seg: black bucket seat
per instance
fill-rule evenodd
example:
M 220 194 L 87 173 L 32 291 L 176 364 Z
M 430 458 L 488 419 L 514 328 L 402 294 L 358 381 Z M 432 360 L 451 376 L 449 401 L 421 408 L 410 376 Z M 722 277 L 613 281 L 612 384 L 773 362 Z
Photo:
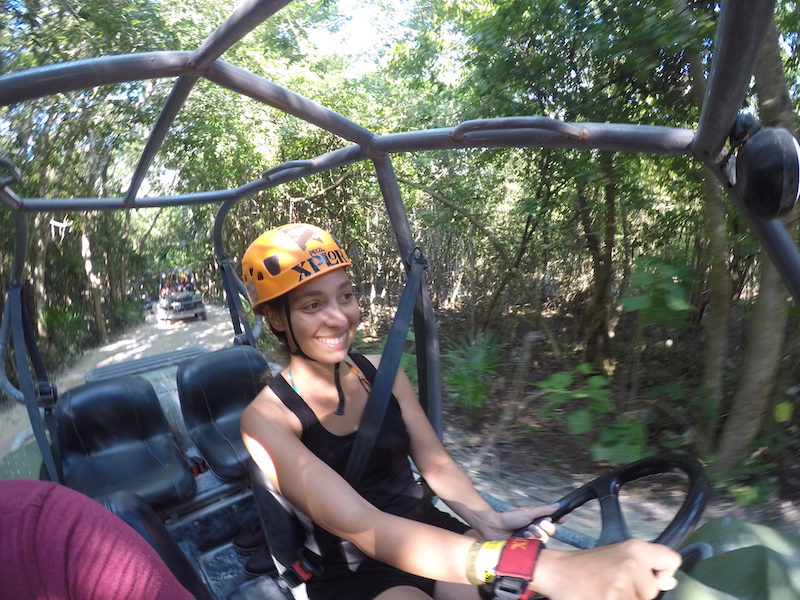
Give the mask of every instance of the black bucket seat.
M 240 430 L 240 419 L 243 410 L 255 397 L 270 378 L 269 364 L 260 352 L 252 346 L 242 345 L 207 353 L 184 362 L 179 366 L 176 377 L 178 394 L 186 427 L 195 446 L 210 469 L 216 476 L 225 481 L 236 481 L 246 477 L 248 452 L 242 440 Z
M 100 498 L 119 490 L 127 490 L 135 493 L 154 508 L 159 509 L 188 500 L 196 494 L 196 483 L 189 466 L 178 446 L 152 385 L 143 377 L 129 376 L 88 383 L 68 391 L 61 395 L 56 405 L 55 414 L 57 448 L 64 484 L 93 498 Z

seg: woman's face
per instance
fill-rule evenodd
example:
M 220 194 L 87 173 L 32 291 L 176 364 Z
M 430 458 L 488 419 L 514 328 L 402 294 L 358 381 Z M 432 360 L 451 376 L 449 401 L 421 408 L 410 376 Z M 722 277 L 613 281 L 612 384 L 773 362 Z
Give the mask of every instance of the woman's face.
M 296 340 L 305 354 L 320 362 L 332 364 L 343 360 L 353 341 L 360 316 L 360 309 L 352 288 L 352 284 L 345 269 L 337 269 L 302 284 L 288 293 L 287 303 L 295 340 L 291 337 L 284 315 L 272 322 L 275 328 L 286 333 L 292 351 Z

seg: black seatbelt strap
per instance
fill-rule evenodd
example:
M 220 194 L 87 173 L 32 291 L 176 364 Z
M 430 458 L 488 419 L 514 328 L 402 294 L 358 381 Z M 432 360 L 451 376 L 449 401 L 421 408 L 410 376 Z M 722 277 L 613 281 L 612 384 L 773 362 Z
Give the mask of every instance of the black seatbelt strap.
M 414 247 L 408 258 L 410 269 L 408 278 L 399 301 L 395 317 L 385 343 L 381 359 L 370 394 L 355 437 L 344 475 L 346 480 L 352 485 L 359 481 L 369 458 L 376 438 L 381 428 L 396 377 L 407 334 L 422 281 L 422 271 L 428 267 L 420 248 Z
M 51 481 L 62 482 L 60 467 L 56 462 L 53 451 L 53 446 L 48 439 L 43 419 L 39 409 L 38 395 L 36 387 L 40 382 L 34 383 L 30 370 L 29 359 L 34 363 L 34 369 L 41 360 L 37 350 L 32 358 L 27 352 L 28 348 L 26 343 L 25 324 L 26 316 L 22 299 L 22 288 L 20 282 L 11 282 L 6 301 L 10 307 L 9 314 L 12 320 L 12 329 L 11 333 L 14 347 L 14 354 L 19 380 L 19 386 L 24 395 L 25 403 L 33 432 L 43 459 L 44 466 Z

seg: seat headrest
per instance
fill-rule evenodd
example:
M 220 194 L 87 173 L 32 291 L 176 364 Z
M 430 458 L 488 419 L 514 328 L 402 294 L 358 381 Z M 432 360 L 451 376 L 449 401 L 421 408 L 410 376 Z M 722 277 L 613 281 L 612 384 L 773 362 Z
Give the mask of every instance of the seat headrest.
M 72 389 L 61 395 L 56 406 L 56 420 L 62 435 L 78 437 L 93 450 L 98 450 L 126 439 L 145 439 L 167 431 L 169 427 L 155 391 L 150 383 L 142 377 L 130 376 L 89 383 Z
M 236 346 L 208 353 L 186 361 L 179 366 L 176 377 L 179 398 L 184 411 L 184 417 L 191 419 L 186 413 L 186 409 L 199 403 L 212 412 L 212 417 L 216 418 L 225 413 L 235 410 L 241 411 L 259 392 L 271 377 L 268 362 L 258 350 L 250 346 Z

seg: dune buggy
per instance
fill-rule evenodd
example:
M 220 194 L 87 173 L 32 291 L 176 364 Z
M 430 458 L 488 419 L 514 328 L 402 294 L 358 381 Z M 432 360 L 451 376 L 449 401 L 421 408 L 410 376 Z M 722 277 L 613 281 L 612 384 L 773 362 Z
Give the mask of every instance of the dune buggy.
M 729 135 L 736 132 L 737 114 L 749 85 L 756 53 L 774 3 L 766 1 L 732 0 L 722 1 L 706 99 L 696 131 L 660 125 L 572 122 L 530 115 L 474 120 L 436 129 L 377 135 L 337 113 L 255 74 L 219 59 L 225 51 L 287 3 L 283 0 L 247 0 L 196 50 L 145 52 L 101 57 L 35 68 L 0 76 L 0 106 L 10 106 L 44 96 L 143 79 L 170 78 L 176 81 L 146 144 L 125 196 L 116 198 L 21 198 L 14 190 L 22 176 L 8 157 L 1 157 L 0 201 L 16 221 L 15 256 L 0 329 L 0 355 L 12 349 L 18 382 L 13 383 L 4 369 L 0 376 L 1 391 L 27 407 L 45 476 L 102 500 L 146 535 L 185 586 L 199 598 L 285 598 L 302 595 L 302 584 L 289 591 L 305 558 L 296 541 L 298 523 L 248 475 L 247 455 L 239 438 L 238 417 L 262 384 L 268 361 L 254 348 L 262 323 L 249 320 L 243 302 L 246 295 L 223 237 L 224 222 L 234 204 L 260 191 L 358 161 L 370 162 L 378 179 L 401 258 L 409 257 L 416 246 L 392 164 L 392 153 L 475 148 L 572 148 L 689 156 L 709 168 L 734 195 L 741 211 L 775 262 L 795 300 L 800 302 L 800 253 L 779 217 L 793 208 L 798 198 L 798 144 L 787 131 L 773 129 L 756 144 L 740 131 L 729 151 L 725 146 Z M 232 346 L 222 351 L 184 356 L 172 375 L 174 387 L 157 392 L 145 378 L 109 373 L 69 390 L 56 390 L 44 367 L 26 309 L 24 279 L 31 215 L 51 211 L 119 210 L 209 203 L 218 206 L 211 239 L 231 318 Z M 348 146 L 303 160 L 274 165 L 256 179 L 235 188 L 168 196 L 139 196 L 145 174 L 187 96 L 200 78 L 284 111 L 352 143 Z M 797 541 L 756 529 L 723 524 L 685 551 L 699 579 L 686 575 L 683 585 L 669 596 L 675 598 L 786 598 L 798 595 Z M 605 524 L 598 539 L 571 535 L 566 527 L 559 536 L 581 547 L 623 539 L 629 535 L 615 497 L 620 485 L 653 471 L 676 470 L 689 474 L 690 491 L 674 522 L 660 540 L 678 547 L 702 512 L 706 490 L 702 471 L 693 463 L 670 459 L 652 459 L 611 474 L 561 500 L 563 514 L 592 498 L 601 498 Z M 430 300 L 424 286 L 416 294 L 414 329 L 416 339 L 420 398 L 437 432 L 442 432 L 441 395 L 438 336 Z M 260 518 L 264 519 L 270 549 L 277 562 L 275 571 L 249 580 L 233 547 L 234 536 Z M 165 298 L 164 314 L 205 316 L 202 301 Z M 755 565 L 771 574 L 745 586 L 735 574 L 750 573 L 741 564 Z M 146 430 L 132 433 L 129 426 L 146 414 Z M 97 411 L 112 404 L 119 410 Z M 724 564 L 723 575 L 713 571 Z
M 156 319 L 170 321 L 191 318 L 207 319 L 206 308 L 194 274 L 190 268 L 164 270 L 160 276 L 159 296 L 156 306 Z

